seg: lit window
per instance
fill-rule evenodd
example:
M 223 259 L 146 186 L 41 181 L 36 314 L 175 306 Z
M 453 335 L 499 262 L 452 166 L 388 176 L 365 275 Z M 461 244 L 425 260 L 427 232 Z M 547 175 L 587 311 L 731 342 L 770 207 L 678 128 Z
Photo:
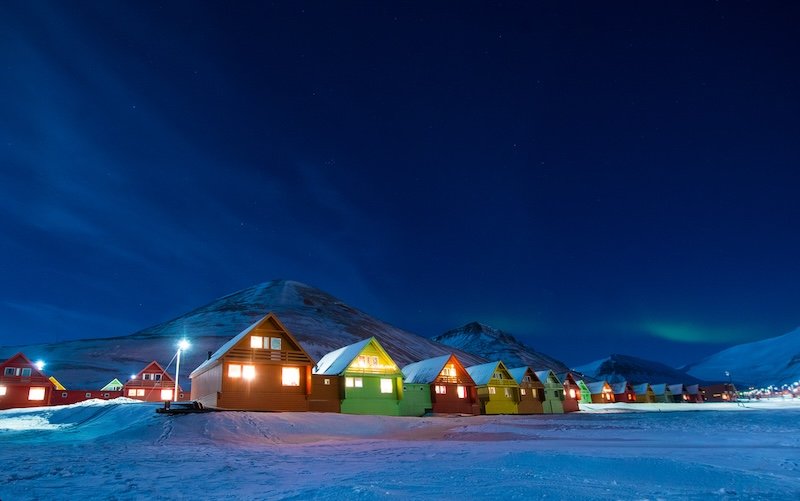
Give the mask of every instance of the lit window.
M 442 371 L 442 376 L 449 377 L 456 377 L 456 370 L 454 364 L 449 364 L 445 366 L 445 367 Z
M 388 393 L 392 393 L 393 391 L 393 387 L 392 380 L 390 379 L 381 379 L 380 382 L 381 393 L 387 394 Z
M 327 378 L 323 380 L 323 384 L 326 385 L 330 385 L 331 383 L 330 379 Z
M 345 386 L 350 388 L 354 387 L 354 378 L 350 377 L 346 377 L 345 380 Z
M 143 397 L 145 396 L 145 390 L 143 389 L 137 389 L 136 392 L 136 396 Z
M 362 388 L 363 386 L 363 379 L 359 377 L 360 378 L 353 378 L 354 380 L 354 386 L 358 388 Z
M 45 396 L 45 388 L 41 387 L 31 387 L 29 391 L 29 395 L 28 400 L 35 401 L 40 401 L 44 400 Z
M 258 349 L 263 348 L 263 337 L 261 336 L 251 336 L 250 343 L 250 347 L 252 348 L 256 348 Z
M 524 396 L 527 395 L 526 389 L 522 388 L 520 390 L 520 394 Z
M 161 400 L 172 400 L 173 396 L 173 390 L 171 389 L 162 389 L 161 392 Z
M 240 378 L 242 374 L 242 368 L 240 364 L 229 364 L 228 369 L 228 377 L 231 378 Z
M 511 398 L 511 389 L 509 388 L 504 388 L 504 393 L 505 397 L 510 398 Z
M 32 372 L 32 369 L 30 368 L 22 368 L 22 373 L 21 373 L 23 377 L 30 377 Z
M 446 387 L 443 385 L 435 385 L 435 393 L 440 394 L 446 394 Z
M 129 398 L 130 397 L 136 396 L 136 389 L 129 389 L 128 394 Z
M 300 372 L 299 368 L 295 367 L 282 367 L 282 386 L 300 386 Z
M 7 388 L 4 386 L 0 386 L 0 396 L 2 396 L 6 395 L 7 391 Z
M 569 390 L 569 394 L 570 398 L 575 399 L 576 397 L 576 393 L 573 387 Z
M 271 339 L 270 337 L 270 349 L 275 350 L 281 350 L 282 345 L 282 341 L 281 338 L 272 337 Z
M 457 385 L 457 394 L 458 398 L 462 399 L 466 397 L 466 388 L 463 386 L 459 385 L 458 387 Z
M 496 394 L 496 388 L 491 386 L 489 386 L 488 388 L 488 392 L 491 396 L 492 395 Z
M 242 368 L 242 375 L 243 379 L 250 381 L 254 379 L 256 375 L 255 368 L 255 366 L 251 365 L 243 365 Z

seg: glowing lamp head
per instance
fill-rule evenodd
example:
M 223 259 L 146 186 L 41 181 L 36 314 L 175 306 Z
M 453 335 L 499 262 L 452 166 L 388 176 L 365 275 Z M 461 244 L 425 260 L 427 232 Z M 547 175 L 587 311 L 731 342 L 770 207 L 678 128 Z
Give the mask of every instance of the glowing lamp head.
M 185 339 L 181 339 L 178 343 L 178 348 L 183 351 L 187 350 L 190 346 L 190 344 L 188 340 L 184 338 Z
M 135 380 L 136 378 L 136 374 L 132 374 L 130 377 L 130 379 Z
M 34 364 L 39 371 L 43 370 L 43 369 L 45 366 L 46 365 L 44 361 L 40 360 L 37 360 Z

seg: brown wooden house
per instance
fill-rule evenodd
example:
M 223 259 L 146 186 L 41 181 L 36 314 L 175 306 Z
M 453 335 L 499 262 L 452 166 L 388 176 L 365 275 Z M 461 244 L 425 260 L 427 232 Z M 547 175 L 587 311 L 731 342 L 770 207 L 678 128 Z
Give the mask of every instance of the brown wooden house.
M 209 408 L 236 410 L 271 411 L 309 411 L 309 397 L 312 391 L 312 369 L 314 362 L 291 333 L 285 328 L 273 313 L 269 313 L 227 342 L 189 375 L 192 381 L 191 397 Z M 335 387 L 331 377 L 328 386 Z M 338 387 L 335 391 L 338 401 Z
M 686 385 L 686 389 L 689 397 L 688 402 L 693 403 L 703 403 L 704 401 L 702 393 L 699 384 L 695 384 L 691 385 Z
M 42 371 L 22 353 L 19 352 L 0 364 L 0 409 L 45 406 L 49 404 L 55 386 Z
M 518 414 L 543 414 L 544 389 L 544 385 L 538 378 L 533 370 L 530 367 L 525 366 L 509 369 L 509 373 L 520 386 L 520 399 L 518 403 Z
M 405 415 L 420 416 L 430 412 L 437 414 L 459 414 L 480 415 L 480 407 L 475 383 L 466 370 L 455 355 L 450 354 L 413 363 L 406 366 L 402 369 L 404 377 L 404 385 L 403 398 L 400 402 L 401 414 Z
M 654 392 L 649 383 L 641 383 L 633 387 L 636 398 L 637 403 L 656 403 L 656 398 Z
M 672 384 L 668 385 L 668 387 L 672 396 L 672 403 L 685 403 L 689 402 L 689 395 L 685 385 L 681 383 L 677 384 Z
M 174 400 L 183 401 L 188 400 L 189 395 L 179 386 L 178 389 L 178 398 L 174 399 L 175 381 L 157 361 L 153 361 L 123 385 L 123 396 L 128 398 L 150 402 L 172 401 Z
M 596 382 L 585 383 L 590 392 L 592 403 L 600 404 L 601 403 L 612 403 L 615 401 L 613 391 L 610 385 L 605 381 L 600 381 Z
M 633 387 L 631 383 L 627 381 L 611 384 L 615 402 L 622 402 L 633 403 L 637 402 L 636 394 Z
M 577 382 L 577 380 L 571 372 L 558 375 L 561 380 L 564 388 L 564 401 L 562 402 L 564 413 L 579 411 L 579 403 L 581 399 L 581 389 Z

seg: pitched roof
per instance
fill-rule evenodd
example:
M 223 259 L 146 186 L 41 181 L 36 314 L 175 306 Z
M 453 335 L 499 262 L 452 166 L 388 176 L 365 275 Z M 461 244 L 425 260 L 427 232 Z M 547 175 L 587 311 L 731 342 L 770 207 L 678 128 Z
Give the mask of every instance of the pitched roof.
M 518 383 L 522 383 L 522 379 L 525 375 L 526 371 L 530 370 L 534 378 L 539 382 L 535 372 L 527 366 L 522 366 L 524 367 L 519 367 L 508 369 L 508 371 L 511 375 L 516 381 Z
M 274 313 L 269 312 L 245 329 L 225 343 L 205 361 L 192 371 L 192 375 L 214 363 L 225 355 L 231 349 L 257 327 L 271 317 L 280 327 L 284 334 L 295 342 L 300 350 L 313 361 L 294 337 L 283 325 Z
M 607 384 L 605 381 L 601 381 L 597 382 L 587 383 L 586 385 L 589 390 L 591 394 L 597 394 L 602 393 Z
M 535 373 L 536 375 L 542 383 L 546 383 L 550 375 L 552 375 L 560 384 L 560 381 L 556 375 L 552 370 L 544 370 L 540 371 L 536 371 Z
M 474 381 L 476 385 L 483 385 L 488 384 L 490 380 L 500 365 L 502 365 L 502 361 L 495 361 L 466 368 L 466 369 L 470 376 Z
M 627 392 L 628 385 L 627 381 L 622 381 L 622 382 L 611 384 L 612 390 L 614 394 L 621 394 Z
M 411 384 L 430 384 L 436 379 L 441 372 L 452 355 L 450 354 L 424 360 L 406 365 L 402 370 L 405 382 Z
M 655 384 L 651 385 L 651 388 L 656 395 L 661 395 L 665 394 L 668 390 L 667 385 L 662 383 L 663 384 Z
M 100 391 L 114 391 L 111 389 L 117 387 L 122 388 L 123 384 L 116 378 L 114 378 L 114 379 L 102 387 Z
M 687 392 L 692 395 L 698 395 L 701 393 L 700 389 L 699 384 L 694 384 L 692 385 L 687 385 L 686 388 Z
M 634 384 L 633 389 L 636 394 L 646 394 L 647 390 L 650 389 L 650 385 L 647 383 L 640 383 L 642 384 L 635 385 Z
M 314 368 L 312 373 L 322 375 L 340 375 L 345 372 L 356 357 L 371 343 L 391 361 L 391 357 L 385 351 L 375 337 L 371 337 L 358 342 L 338 349 L 323 356 Z
M 32 362 L 23 352 L 19 352 L 14 355 L 6 360 L 0 363 L 0 367 L 4 367 L 13 363 L 18 364 L 17 359 L 21 359 L 21 362 L 32 369 L 31 377 L 37 377 L 48 378 L 42 371 L 38 369 L 37 365 Z
M 685 388 L 683 384 L 670 384 L 672 385 L 668 385 L 670 391 L 674 394 L 681 394 L 684 392 Z

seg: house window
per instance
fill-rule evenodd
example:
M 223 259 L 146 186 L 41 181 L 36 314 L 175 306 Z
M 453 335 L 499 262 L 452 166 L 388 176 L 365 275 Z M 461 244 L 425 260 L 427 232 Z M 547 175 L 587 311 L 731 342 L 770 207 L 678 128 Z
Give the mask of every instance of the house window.
M 19 375 L 19 368 L 7 367 L 4 371 L 4 375 L 7 376 L 14 376 Z
M 456 370 L 454 364 L 447 364 L 442 371 L 441 375 L 447 377 L 456 377 Z
M 492 395 L 496 394 L 496 388 L 491 386 L 489 386 L 488 388 L 488 392 L 491 396 Z
M 460 385 L 458 386 L 457 387 L 457 394 L 458 398 L 463 399 L 466 397 L 466 390 L 465 386 Z
M 435 385 L 435 393 L 438 394 L 446 394 L 446 387 L 443 385 Z
M 68 393 L 66 392 L 62 392 L 61 396 L 63 397 L 61 398 L 66 398 L 68 397 Z
M 362 388 L 363 386 L 363 379 L 359 377 L 355 378 L 354 379 L 354 384 L 356 388 Z
M 277 337 L 273 337 L 271 338 L 270 339 L 270 349 L 275 350 L 281 350 L 282 348 L 282 342 L 281 338 Z
M 255 366 L 251 365 L 243 365 L 242 368 L 242 378 L 246 380 L 250 381 L 254 379 L 256 375 Z
M 45 387 L 30 387 L 29 393 L 28 400 L 35 401 L 43 401 L 45 397 Z
M 300 386 L 300 372 L 299 368 L 295 367 L 282 367 L 282 386 Z
M 30 368 L 22 368 L 22 373 L 21 373 L 23 377 L 30 377 L 32 372 L 32 369 Z
M 129 397 L 133 397 L 136 396 L 136 389 L 129 389 L 128 394 Z
M 109 393 L 104 393 L 103 396 L 105 398 L 109 398 Z
M 512 397 L 511 390 L 510 388 L 504 388 L 504 394 L 506 398 L 510 398 Z
M 494 379 L 502 380 L 503 378 L 503 374 L 500 372 L 495 372 L 493 376 Z
M 575 399 L 576 397 L 576 393 L 573 387 L 569 390 L 569 394 L 571 399 Z
M 91 393 L 87 392 L 86 394 L 85 392 L 85 398 L 91 398 Z
M 171 389 L 162 389 L 161 392 L 161 400 L 172 400 L 173 398 L 173 390 Z
M 0 386 L 0 396 L 5 396 L 7 392 L 7 387 L 3 386 Z
M 184 398 L 184 393 L 179 393 L 179 398 L 182 399 Z
M 260 349 L 264 347 L 263 341 L 263 337 L 261 336 L 251 336 L 250 341 L 250 347 L 253 348 Z
M 531 376 L 529 375 L 525 375 L 523 378 L 523 382 L 528 382 L 528 383 L 532 382 Z
M 523 396 L 527 395 L 527 392 L 525 388 L 521 388 L 520 390 L 520 394 Z
M 161 381 L 162 377 L 162 375 L 160 374 L 153 374 L 153 379 L 156 381 Z
M 350 388 L 354 387 L 354 378 L 350 377 L 346 377 L 345 380 L 345 386 Z
M 229 364 L 228 369 L 228 377 L 231 378 L 240 378 L 242 374 L 242 368 L 240 364 Z
M 151 380 L 152 376 L 150 373 L 147 373 L 143 374 L 143 380 Z
M 330 379 L 326 378 L 323 380 L 323 384 L 326 385 L 330 385 L 331 383 Z
M 137 389 L 136 392 L 136 396 L 143 397 L 145 396 L 145 390 L 143 389 Z
M 393 392 L 393 387 L 392 380 L 390 379 L 381 379 L 380 382 L 381 393 L 387 394 Z

